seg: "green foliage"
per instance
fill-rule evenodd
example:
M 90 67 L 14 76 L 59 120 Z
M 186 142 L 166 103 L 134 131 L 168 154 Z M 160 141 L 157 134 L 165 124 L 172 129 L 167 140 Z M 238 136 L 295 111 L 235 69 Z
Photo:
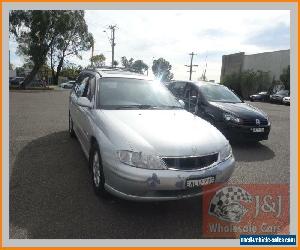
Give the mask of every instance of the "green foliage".
M 132 59 L 131 57 L 129 60 L 124 56 L 122 57 L 121 58 L 121 62 L 122 66 L 128 69 L 129 69 L 131 68 L 134 61 L 133 57 Z
M 221 83 L 233 90 L 240 96 L 244 98 L 248 98 L 249 95 L 256 93 L 263 90 L 268 90 L 271 86 L 272 85 L 269 73 L 268 72 L 258 71 L 248 70 L 238 74 L 239 73 L 235 73 L 228 75 L 227 75 L 223 78 Z
M 100 55 L 96 55 L 92 57 L 91 58 L 90 60 L 93 66 L 97 67 L 101 67 L 105 65 L 105 61 L 106 59 L 104 55 L 102 54 L 98 54 Z
M 241 78 L 240 74 L 234 73 L 233 73 L 229 75 L 225 75 L 222 80 L 221 83 L 222 84 L 233 90 L 240 96 L 242 96 L 241 87 Z
M 285 89 L 290 90 L 290 64 L 287 68 L 283 69 L 283 71 L 281 75 L 280 74 L 280 79 L 283 84 L 284 84 L 285 88 Z
M 143 74 L 148 70 L 148 65 L 146 64 L 141 60 L 135 60 L 132 58 L 131 58 L 128 60 L 124 55 L 121 59 L 121 63 L 123 67 L 124 67 L 128 70 L 138 73 Z
M 24 56 L 29 58 L 29 60 L 33 62 L 34 66 L 32 70 L 31 79 L 26 79 L 28 84 L 30 82 L 27 80 L 32 80 L 34 76 L 42 65 L 45 63 L 47 54 L 50 48 L 53 43 L 55 38 L 60 31 L 60 27 L 61 23 L 57 21 L 58 16 L 58 12 L 56 11 L 29 10 L 27 11 L 16 10 L 10 12 L 9 20 L 10 22 L 10 31 L 16 38 L 18 45 L 18 53 Z
M 135 72 L 143 74 L 144 72 L 148 70 L 148 65 L 146 64 L 141 60 L 137 60 L 133 62 L 132 67 L 133 71 L 135 71 Z
M 158 78 L 163 82 L 169 81 L 173 79 L 173 73 L 171 73 L 171 71 L 172 67 L 170 63 L 163 58 L 159 58 L 159 59 L 153 61 L 152 70 L 154 75 Z
M 31 73 L 26 78 L 24 82 L 24 86 L 30 83 L 39 70 L 41 66 L 45 64 L 49 53 L 51 54 L 52 62 L 51 64 L 52 72 L 55 72 L 53 65 L 57 64 L 56 72 L 59 72 L 63 64 L 64 57 L 72 54 L 80 57 L 79 51 L 86 50 L 92 46 L 93 42 L 92 35 L 87 32 L 87 26 L 84 20 L 84 11 L 54 10 L 14 10 L 10 12 L 9 19 L 9 27 L 10 33 L 15 37 L 18 44 L 18 53 L 26 57 L 34 64 Z
M 58 84 L 58 78 L 62 69 L 65 59 L 69 56 L 75 56 L 81 60 L 81 52 L 89 50 L 94 44 L 94 40 L 92 34 L 88 32 L 88 27 L 85 21 L 84 16 L 84 11 L 81 10 L 79 11 L 63 10 L 65 11 L 57 11 L 60 13 L 58 21 L 61 22 L 60 30 L 59 34 L 55 37 L 54 41 L 51 46 L 48 56 L 49 58 L 52 71 L 52 75 L 54 80 L 54 84 Z
M 116 67 L 119 65 L 119 62 L 115 60 L 114 61 L 113 66 Z
M 19 77 L 25 77 L 25 68 L 21 66 L 22 67 L 17 67 L 16 70 L 16 75 Z
M 76 79 L 82 70 L 82 67 L 81 66 L 77 66 L 74 64 L 68 64 L 67 66 L 63 67 L 62 71 L 61 72 L 61 76 L 66 77 L 69 79 L 74 80 Z

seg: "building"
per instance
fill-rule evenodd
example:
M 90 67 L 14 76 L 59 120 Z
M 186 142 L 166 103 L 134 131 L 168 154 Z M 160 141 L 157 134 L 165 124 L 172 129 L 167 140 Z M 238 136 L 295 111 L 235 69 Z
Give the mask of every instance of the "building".
M 280 76 L 285 68 L 287 68 L 290 64 L 290 50 L 279 50 L 279 51 L 259 53 L 257 54 L 247 55 L 243 52 L 227 55 L 222 55 L 221 83 L 226 75 L 234 73 L 240 73 L 244 71 L 250 70 L 257 71 L 269 72 L 270 78 L 277 81 L 280 80 Z

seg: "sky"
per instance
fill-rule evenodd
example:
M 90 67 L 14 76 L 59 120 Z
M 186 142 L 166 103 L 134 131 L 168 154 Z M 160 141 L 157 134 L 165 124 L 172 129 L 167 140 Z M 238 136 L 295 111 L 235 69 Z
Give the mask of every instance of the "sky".
M 251 54 L 286 49 L 290 49 L 290 10 L 86 10 L 85 17 L 89 30 L 93 34 L 95 41 L 95 54 L 103 53 L 106 57 L 106 64 L 111 65 L 111 48 L 107 34 L 103 31 L 107 29 L 108 25 L 117 25 L 116 35 L 115 60 L 119 61 L 122 56 L 142 60 L 151 67 L 153 59 L 162 57 L 170 62 L 175 80 L 185 80 L 189 78 L 188 68 L 184 66 L 190 63 L 190 52 L 196 53 L 193 63 L 200 66 L 194 68 L 193 80 L 197 80 L 206 68 L 206 77 L 219 83 L 222 63 L 222 55 L 240 52 Z M 17 43 L 10 41 L 11 63 L 17 66 L 23 65 L 23 58 L 16 54 Z M 82 59 L 71 57 L 66 60 L 84 66 L 88 65 L 91 51 L 82 53 Z

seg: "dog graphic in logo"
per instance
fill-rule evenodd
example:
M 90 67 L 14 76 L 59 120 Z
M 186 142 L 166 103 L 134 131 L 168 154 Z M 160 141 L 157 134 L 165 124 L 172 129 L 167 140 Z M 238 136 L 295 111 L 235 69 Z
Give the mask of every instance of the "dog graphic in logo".
M 242 188 L 233 186 L 231 187 L 225 187 L 221 189 L 215 194 L 210 203 L 209 210 L 209 214 L 214 216 L 222 220 L 232 222 L 240 222 L 242 217 L 245 215 L 248 209 L 239 202 L 241 201 L 248 202 L 252 202 L 252 196 L 246 191 Z

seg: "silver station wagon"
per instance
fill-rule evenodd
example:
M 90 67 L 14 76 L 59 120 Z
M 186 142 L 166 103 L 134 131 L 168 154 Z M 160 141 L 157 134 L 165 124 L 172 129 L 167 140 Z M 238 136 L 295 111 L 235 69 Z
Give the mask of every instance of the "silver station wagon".
M 96 193 L 101 196 L 109 193 L 125 199 L 136 200 L 170 200 L 186 198 L 200 195 L 214 186 L 209 184 L 226 182 L 230 177 L 234 169 L 235 162 L 229 142 L 216 128 L 209 123 L 184 109 L 181 100 L 176 99 L 164 85 L 143 75 L 133 73 L 118 69 L 102 69 L 84 70 L 79 76 L 70 94 L 69 103 L 69 135 L 77 137 L 85 154 L 89 161 L 93 185 Z

